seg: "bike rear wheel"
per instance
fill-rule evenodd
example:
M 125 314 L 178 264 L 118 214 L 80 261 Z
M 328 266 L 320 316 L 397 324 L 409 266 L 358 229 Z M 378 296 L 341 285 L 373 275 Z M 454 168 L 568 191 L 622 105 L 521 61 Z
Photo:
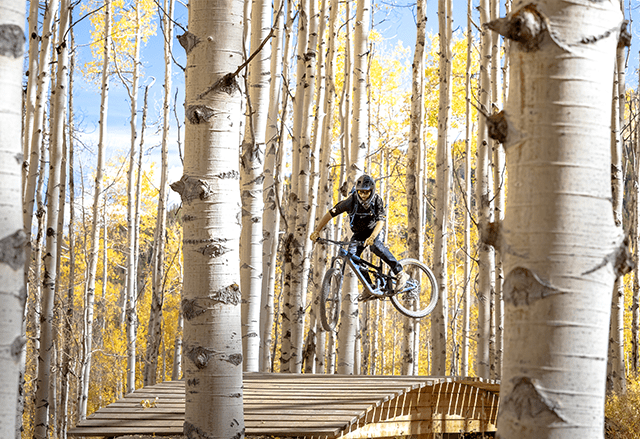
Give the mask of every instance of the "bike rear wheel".
M 410 277 L 404 289 L 390 298 L 392 303 L 399 312 L 409 317 L 416 318 L 423 318 L 432 312 L 437 304 L 438 298 L 437 283 L 434 275 L 428 267 L 416 259 L 407 258 L 400 261 L 404 270 Z
M 341 270 L 335 268 L 331 268 L 326 273 L 323 279 L 321 291 L 320 306 L 320 317 L 323 328 L 327 331 L 334 331 L 338 322 L 340 313 L 342 274 Z

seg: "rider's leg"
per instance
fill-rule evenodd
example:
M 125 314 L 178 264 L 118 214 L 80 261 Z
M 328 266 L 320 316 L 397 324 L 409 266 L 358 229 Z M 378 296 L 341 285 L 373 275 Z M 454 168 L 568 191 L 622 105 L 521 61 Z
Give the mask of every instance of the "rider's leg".
M 384 245 L 379 236 L 378 236 L 371 247 L 373 252 L 385 262 L 396 276 L 396 281 L 394 290 L 397 292 L 402 290 L 405 286 L 409 276 L 403 269 L 402 264 L 400 264 L 386 246 Z
M 376 239 L 371 247 L 374 254 L 381 258 L 390 268 L 395 275 L 399 274 L 403 269 L 402 265 L 400 264 L 390 251 L 384 244 L 380 238 L 380 234 Z

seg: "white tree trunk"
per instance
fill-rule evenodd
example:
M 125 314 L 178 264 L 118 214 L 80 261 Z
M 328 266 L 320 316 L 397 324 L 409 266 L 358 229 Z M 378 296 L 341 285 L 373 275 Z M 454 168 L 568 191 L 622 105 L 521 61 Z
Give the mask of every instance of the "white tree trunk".
M 51 108 L 52 128 L 49 150 L 49 176 L 47 186 L 48 209 L 47 214 L 46 251 L 43 259 L 44 271 L 42 287 L 41 328 L 38 375 L 37 377 L 36 410 L 34 418 L 34 438 L 46 438 L 48 434 L 50 414 L 50 408 L 56 396 L 50 394 L 52 368 L 57 369 L 51 358 L 55 350 L 53 321 L 54 315 L 54 299 L 56 291 L 58 260 L 58 236 L 57 232 L 60 199 L 61 169 L 66 109 L 66 94 L 68 78 L 68 47 L 70 46 L 66 40 L 69 24 L 69 0 L 62 0 L 60 6 L 59 38 L 57 44 L 57 78 Z
M 0 371 L 0 437 L 7 438 L 16 437 L 16 410 L 22 353 L 25 340 L 22 334 L 22 319 L 26 297 L 24 272 L 25 258 L 24 246 L 25 236 L 21 214 L 22 208 L 22 158 L 21 136 L 22 118 L 22 77 L 24 46 L 25 1 L 0 0 L 0 94 L 3 98 L 0 102 L 0 197 L 0 209 L 3 213 L 0 217 L 0 299 L 3 305 L 0 309 Z
M 368 111 L 366 87 L 366 77 L 368 61 L 368 37 L 370 22 L 370 0 L 358 0 L 357 4 L 354 34 L 353 85 L 353 116 L 351 122 L 350 159 L 347 171 L 347 187 L 351 188 L 355 183 L 357 176 L 364 172 L 367 134 Z M 339 332 L 339 347 L 338 374 L 352 374 L 356 373 L 354 362 L 358 317 L 358 280 L 350 271 L 345 277 L 343 285 L 342 311 Z
M 476 360 L 476 369 L 479 377 L 490 378 L 490 359 L 489 350 L 490 328 L 490 306 L 491 296 L 493 292 L 494 247 L 483 240 L 483 231 L 487 230 L 492 219 L 492 212 L 490 202 L 492 198 L 491 181 L 489 167 L 489 141 L 485 116 L 479 113 L 478 120 L 477 147 L 476 186 L 477 221 L 481 236 L 478 249 L 478 324 Z M 481 35 L 481 60 L 478 96 L 479 103 L 486 115 L 490 113 L 490 79 L 489 75 L 490 45 L 490 30 L 484 29 Z M 480 10 L 481 24 L 483 25 L 489 21 L 489 0 L 480 0 Z
M 237 81 L 237 69 L 242 64 L 243 2 L 236 0 L 225 0 L 214 4 L 206 0 L 191 0 L 189 14 L 189 31 L 178 37 L 187 54 L 185 113 L 187 120 L 186 126 L 184 176 L 170 186 L 181 195 L 184 212 L 184 285 L 182 305 L 185 321 L 184 331 L 185 381 L 186 385 L 184 434 L 190 438 L 243 438 L 244 432 L 242 385 L 242 347 L 240 274 L 238 265 L 241 212 L 239 186 L 238 145 L 242 97 Z
M 551 0 L 533 2 L 515 1 L 512 13 L 491 27 L 516 39 L 510 46 L 510 93 L 505 112 L 492 121 L 493 135 L 502 141 L 506 149 L 509 179 L 509 200 L 500 238 L 505 272 L 505 350 L 497 435 L 502 438 L 603 438 L 606 367 L 611 294 L 615 278 L 624 271 L 627 255 L 612 214 L 610 133 L 612 80 L 616 44 L 622 18 L 618 2 L 561 3 Z
M 439 92 L 438 135 L 436 157 L 436 203 L 434 223 L 434 274 L 437 281 L 439 298 L 432 319 L 433 358 L 431 370 L 431 375 L 447 375 L 446 367 L 448 346 L 448 272 L 447 267 L 448 227 L 451 169 L 451 156 L 448 139 L 449 120 L 451 96 L 450 82 L 451 74 L 451 47 L 449 31 L 451 17 L 446 0 L 439 0 L 438 5 L 440 51 L 439 64 Z
M 26 160 L 29 155 L 29 150 L 33 126 L 33 122 L 36 103 L 36 98 L 38 73 L 38 65 L 39 33 L 38 9 L 41 1 L 30 1 L 28 21 L 29 44 L 28 61 L 28 69 L 26 73 L 28 76 L 25 101 L 23 131 L 22 135 L 23 141 L 23 159 Z M 25 173 L 22 184 L 26 184 L 28 174 Z M 29 170 L 26 167 L 25 171 Z M 25 190 L 24 185 L 22 190 Z
M 465 169 L 464 173 L 465 189 L 465 198 L 467 205 L 464 216 L 464 248 L 471 249 L 471 238 L 470 234 L 471 224 L 471 198 L 472 194 L 471 181 L 471 149 L 472 121 L 470 104 L 471 96 L 471 78 L 470 74 L 472 58 L 471 53 L 473 38 L 471 27 L 472 1 L 467 0 L 467 42 L 466 59 L 465 82 L 465 113 L 466 117 L 465 134 Z M 463 321 L 462 342 L 461 365 L 460 363 L 461 376 L 469 376 L 469 364 L 470 316 L 471 296 L 470 292 L 471 282 L 471 256 L 467 250 L 464 257 L 463 302 Z
M 172 77 L 172 63 L 171 56 L 173 32 L 173 18 L 174 0 L 164 0 L 163 7 L 165 13 L 162 17 L 164 42 L 163 46 L 165 66 L 161 156 L 161 174 L 159 192 L 153 255 L 152 262 L 152 298 L 147 338 L 146 357 L 144 375 L 144 386 L 156 384 L 156 375 L 158 364 L 158 354 L 162 338 L 162 332 L 164 293 L 165 269 L 164 265 L 166 234 L 168 170 L 169 172 L 168 155 Z M 145 102 L 144 107 L 146 112 L 147 104 L 148 86 L 145 91 Z
M 127 349 L 126 392 L 130 393 L 135 390 L 136 368 L 136 284 L 137 248 L 135 239 L 137 231 L 135 221 L 135 212 L 136 200 L 139 195 L 136 191 L 134 180 L 135 175 L 134 170 L 136 164 L 137 116 L 140 46 L 141 40 L 140 17 L 140 4 L 134 5 L 136 16 L 134 27 L 134 44 L 132 64 L 133 64 L 132 81 L 129 91 L 130 105 L 130 146 L 128 175 L 127 180 L 128 184 L 127 213 L 127 235 L 128 239 L 126 275 L 126 323 Z
M 495 250 L 494 292 L 492 300 L 492 314 L 491 321 L 493 328 L 491 332 L 491 378 L 500 380 L 501 372 L 503 335 L 503 307 L 502 290 L 503 284 L 502 255 Z M 492 141 L 494 200 L 494 221 L 499 223 L 503 221 L 506 197 L 505 186 L 506 182 L 505 161 L 504 149 L 500 143 L 494 140 Z M 491 96 L 492 108 L 501 108 L 500 99 L 502 91 L 499 87 L 499 73 L 500 59 L 499 34 L 491 31 Z M 499 18 L 499 0 L 491 0 L 491 21 Z
M 244 370 L 250 372 L 259 371 L 260 321 L 261 306 L 263 230 L 262 218 L 263 212 L 263 172 L 265 149 L 265 139 L 269 100 L 269 88 L 270 46 L 265 44 L 249 64 L 248 83 L 247 118 L 245 124 L 244 140 L 242 144 L 241 169 L 242 220 L 240 273 L 243 300 L 242 307 L 242 315 Z M 250 53 L 255 53 L 269 33 L 271 6 L 270 2 L 263 0 L 251 0 L 251 20 Z
M 623 221 L 623 202 L 624 194 L 623 163 L 623 151 L 621 127 L 624 120 L 621 121 L 619 99 L 625 100 L 624 93 L 620 94 L 618 89 L 625 86 L 619 82 L 618 68 L 624 69 L 624 47 L 619 44 L 617 52 L 617 60 L 614 78 L 611 123 L 611 171 L 612 193 L 612 205 L 615 224 L 619 229 L 620 233 L 624 234 Z M 611 307 L 607 384 L 607 390 L 620 394 L 625 391 L 626 385 L 624 346 L 624 281 L 621 276 L 614 283 Z
M 269 93 L 269 105 L 265 138 L 266 143 L 263 190 L 263 199 L 264 209 L 262 223 L 263 227 L 262 262 L 262 289 L 260 323 L 260 359 L 259 370 L 267 373 L 271 364 L 272 332 L 274 316 L 274 308 L 273 304 L 275 287 L 280 225 L 280 209 L 283 191 L 281 165 L 285 162 L 281 155 L 279 127 L 278 117 L 280 97 L 282 64 L 288 65 L 288 61 L 282 59 L 282 41 L 284 22 L 284 0 L 275 0 L 274 5 L 274 33 L 271 43 L 270 82 Z
M 419 0 L 416 5 L 417 21 L 417 34 L 412 67 L 412 85 L 409 145 L 407 152 L 406 177 L 407 195 L 407 215 L 408 227 L 407 244 L 408 256 L 422 261 L 424 250 L 423 239 L 423 185 L 421 168 L 423 160 L 424 96 L 424 72 L 426 29 L 426 0 Z M 417 359 L 413 347 L 413 340 L 415 339 L 414 326 L 411 318 L 407 317 L 403 321 L 405 338 L 403 336 L 403 374 L 409 375 Z
M 94 192 L 92 225 L 91 226 L 89 264 L 85 294 L 85 314 L 84 318 L 85 332 L 83 341 L 85 356 L 80 380 L 79 419 L 83 421 L 86 417 L 92 355 L 92 348 L 95 290 L 99 244 L 99 210 L 104 196 L 103 189 L 104 158 L 106 138 L 108 103 L 109 79 L 109 62 L 111 54 L 111 17 L 112 9 L 111 0 L 105 0 L 104 50 L 101 89 L 101 99 L 99 125 L 99 134 Z
M 292 317 L 292 349 L 290 365 L 290 372 L 300 373 L 303 360 L 303 349 L 308 281 L 310 265 L 309 261 L 312 243 L 308 238 L 309 234 L 309 221 L 315 217 L 315 206 L 311 202 L 310 192 L 313 181 L 311 174 L 313 170 L 312 162 L 317 154 L 312 149 L 313 107 L 316 73 L 318 26 L 319 19 L 315 1 L 308 1 L 308 39 L 307 48 L 304 55 L 305 67 L 303 94 L 304 98 L 302 116 L 300 144 L 297 208 L 295 235 L 293 240 L 296 250 L 293 254 L 292 293 L 295 299 Z

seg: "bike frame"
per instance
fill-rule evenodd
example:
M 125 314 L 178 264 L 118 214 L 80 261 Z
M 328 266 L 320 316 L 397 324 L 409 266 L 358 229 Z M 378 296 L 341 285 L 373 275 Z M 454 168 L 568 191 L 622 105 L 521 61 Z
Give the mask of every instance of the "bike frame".
M 384 275 L 382 271 L 382 263 L 378 266 L 371 263 L 348 251 L 347 249 L 340 247 L 337 255 L 333 257 L 331 267 L 335 269 L 335 264 L 338 259 L 342 260 L 341 272 L 343 277 L 346 266 L 348 265 L 361 283 L 369 294 L 378 297 L 385 296 L 385 290 L 378 287 L 373 287 L 360 270 L 359 265 L 363 264 L 375 270 L 375 275 L 385 280 L 385 286 L 389 284 L 388 276 Z

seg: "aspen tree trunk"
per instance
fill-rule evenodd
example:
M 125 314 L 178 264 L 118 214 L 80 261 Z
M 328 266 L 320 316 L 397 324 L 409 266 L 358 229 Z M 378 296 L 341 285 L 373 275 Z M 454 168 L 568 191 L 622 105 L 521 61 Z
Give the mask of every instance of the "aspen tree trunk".
M 281 353 L 281 371 L 289 371 L 293 369 L 291 362 L 294 348 L 293 331 L 293 325 L 296 318 L 295 313 L 296 290 L 295 283 L 300 281 L 296 277 L 296 268 L 293 264 L 293 254 L 302 251 L 300 242 L 295 241 L 297 214 L 297 208 L 299 197 L 299 173 L 303 116 L 305 69 L 304 57 L 308 41 L 308 0 L 300 0 L 298 7 L 297 57 L 296 66 L 296 93 L 293 99 L 293 122 L 291 168 L 291 179 L 287 210 L 287 233 L 285 255 L 285 289 L 283 309 L 283 333 Z
M 34 114 L 36 105 L 36 94 L 37 90 L 38 68 L 39 30 L 38 9 L 41 1 L 30 1 L 28 21 L 29 44 L 28 59 L 28 70 L 24 73 L 28 76 L 25 101 L 23 131 L 22 135 L 23 141 L 22 145 L 23 149 L 23 159 L 26 160 L 29 155 L 29 149 L 32 135 Z M 23 178 L 22 187 L 23 192 L 25 190 L 24 185 L 29 174 L 25 174 Z M 23 170 L 28 170 L 28 167 Z
M 25 271 L 25 280 L 29 289 L 29 268 L 32 258 L 31 234 L 37 185 L 40 177 L 40 167 L 41 151 L 44 127 L 44 116 L 49 86 L 49 72 L 51 56 L 51 46 L 50 41 L 52 37 L 54 20 L 58 6 L 58 0 L 50 0 L 45 9 L 42 28 L 41 47 L 39 55 L 39 69 L 37 78 L 36 105 L 31 123 L 32 131 L 30 138 L 27 179 L 23 196 L 23 219 L 28 241 Z
M 79 419 L 83 421 L 86 417 L 90 377 L 92 354 L 93 324 L 94 316 L 95 289 L 99 246 L 99 211 L 103 196 L 103 180 L 108 104 L 109 76 L 108 72 L 111 53 L 111 15 L 112 11 L 111 0 L 105 0 L 105 17 L 103 67 L 101 89 L 101 99 L 99 125 L 99 135 L 93 205 L 93 213 L 91 229 L 89 263 L 85 296 L 85 314 L 84 319 L 85 331 L 83 340 L 85 356 L 82 367 L 80 379 Z
M 440 51 L 439 64 L 439 100 L 438 123 L 438 135 L 436 157 L 436 203 L 434 223 L 434 274 L 437 279 L 439 299 L 433 314 L 432 321 L 433 359 L 431 363 L 431 375 L 446 375 L 448 340 L 447 330 L 448 326 L 448 294 L 447 253 L 448 225 L 451 171 L 451 156 L 448 140 L 448 133 L 451 93 L 450 87 L 451 55 L 449 24 L 451 17 L 446 0 L 439 0 L 438 5 Z
M 263 212 L 263 173 L 267 119 L 269 102 L 269 90 L 270 46 L 265 44 L 249 64 L 248 70 L 248 85 L 247 118 L 245 124 L 244 140 L 242 144 L 241 170 L 242 219 L 240 272 L 243 301 L 242 308 L 244 370 L 250 372 L 259 371 L 260 321 L 261 306 L 263 230 L 262 218 Z M 257 51 L 270 30 L 271 3 L 264 0 L 251 0 L 251 53 Z
M 182 352 L 183 338 L 182 336 L 184 324 L 184 319 L 182 310 L 179 311 L 177 326 L 176 331 L 176 335 L 174 343 L 174 353 L 172 369 L 172 375 L 171 380 L 176 381 L 182 379 Z
M 137 110 L 141 35 L 140 22 L 140 6 L 137 1 L 134 7 L 136 12 L 135 21 L 135 28 L 132 82 L 129 90 L 130 105 L 130 147 L 128 177 L 127 220 L 127 235 L 128 239 L 126 277 L 126 323 L 127 349 L 126 392 L 131 394 L 135 389 L 136 363 L 136 311 L 135 307 L 136 297 L 136 274 L 137 258 L 135 212 L 136 199 L 139 194 L 135 191 L 134 172 L 136 153 L 137 125 Z
M 68 282 L 66 286 L 66 293 L 63 303 L 64 312 L 63 327 L 63 357 L 61 363 L 61 412 L 66 415 L 60 417 L 59 438 L 66 439 L 71 413 L 69 407 L 70 385 L 69 379 L 73 369 L 72 360 L 73 356 L 72 349 L 73 325 L 74 317 L 75 263 L 76 258 L 75 245 L 75 203 L 74 154 L 74 143 L 73 96 L 73 81 L 75 66 L 75 56 L 73 52 L 70 57 L 69 71 L 68 114 L 68 134 L 67 138 L 68 152 L 69 224 L 68 223 L 69 269 Z M 74 31 L 70 29 L 69 34 L 70 46 L 74 48 Z M 71 10 L 69 21 L 73 23 L 73 10 Z
M 238 262 L 241 213 L 239 183 L 238 143 L 240 128 L 242 95 L 237 81 L 238 67 L 242 64 L 243 2 L 236 0 L 224 0 L 215 4 L 206 0 L 191 0 L 189 7 L 189 31 L 178 37 L 187 54 L 185 112 L 186 118 L 184 176 L 170 187 L 181 195 L 184 212 L 184 276 L 182 308 L 185 320 L 184 330 L 185 378 L 186 387 L 184 435 L 192 439 L 216 438 L 227 439 L 244 437 L 242 385 L 242 345 L 240 276 Z
M 280 135 L 278 127 L 278 118 L 280 98 L 282 65 L 282 38 L 284 23 L 284 14 L 285 0 L 275 0 L 274 5 L 274 33 L 271 42 L 269 101 L 265 139 L 266 144 L 265 157 L 263 191 L 263 201 L 264 207 L 262 223 L 263 228 L 262 257 L 262 290 L 260 320 L 259 347 L 259 371 L 267 372 L 271 363 L 272 333 L 274 314 L 274 297 L 279 238 L 280 220 L 279 207 L 281 203 L 283 191 L 281 167 L 284 160 L 281 156 L 279 146 Z
M 168 152 L 167 148 L 168 126 L 167 122 L 167 130 L 163 132 L 163 138 L 161 156 L 161 179 L 159 191 L 154 244 L 152 248 L 151 268 L 152 272 L 152 293 L 148 328 L 147 333 L 146 359 L 144 367 L 144 385 L 154 385 L 157 381 L 158 357 L 162 342 L 164 291 L 165 272 L 164 263 L 166 236 L 166 203 L 167 195 L 166 190 L 168 175 Z M 148 93 L 151 85 L 146 85 L 144 95 L 142 130 L 145 129 L 148 106 Z M 169 103 L 165 101 L 165 108 L 168 108 Z M 171 98 L 165 94 L 165 99 Z
M 310 140 L 310 150 L 311 154 L 309 180 L 309 196 L 308 227 L 313 230 L 315 222 L 319 213 L 317 209 L 319 196 L 319 170 L 322 152 L 327 149 L 321 148 L 322 133 L 327 103 L 325 99 L 326 86 L 325 79 L 325 41 L 326 27 L 328 20 L 329 0 L 321 0 L 319 13 L 312 20 L 316 28 L 315 35 L 311 37 L 317 41 L 317 49 L 314 54 L 309 52 L 309 56 L 315 55 L 315 59 L 311 61 L 315 69 L 315 90 L 308 91 L 310 101 L 312 101 L 313 113 L 309 117 L 313 119 Z M 318 301 L 312 299 L 312 303 L 309 309 L 309 330 L 306 338 L 308 342 L 304 349 L 309 365 L 305 369 L 315 370 L 317 360 L 316 355 L 317 346 L 324 346 L 325 338 L 321 323 L 318 317 L 319 305 Z M 307 241 L 307 260 L 315 259 L 317 250 L 311 241 Z M 317 278 L 309 263 L 307 278 L 313 282 L 317 282 Z M 307 284 L 307 290 L 314 290 L 315 284 L 310 289 Z
M 158 363 L 158 354 L 162 337 L 162 332 L 165 272 L 164 262 L 166 237 L 167 199 L 168 171 L 169 171 L 168 154 L 172 77 L 172 63 L 171 56 L 173 33 L 173 13 L 175 0 L 164 0 L 163 7 L 165 13 L 162 17 L 162 25 L 164 40 L 163 48 L 165 65 L 162 138 L 161 153 L 161 178 L 158 197 L 158 207 L 157 211 L 154 249 L 152 261 L 153 266 L 152 283 L 152 297 L 147 339 L 146 358 L 144 376 L 144 386 L 156 384 L 156 374 Z M 145 113 L 147 106 L 147 98 L 149 86 L 146 87 L 145 94 Z
M 635 374 L 640 370 L 640 273 L 640 265 L 637 261 L 634 272 L 633 291 L 631 337 L 631 366 Z M 635 153 L 635 173 L 634 177 L 635 181 L 634 187 L 635 203 L 635 215 L 634 234 L 635 260 L 640 262 L 640 124 L 636 120 L 635 129 L 635 141 L 634 145 Z M 640 102 L 639 89 L 636 93 L 636 101 Z
M 22 207 L 22 148 L 21 144 L 22 110 L 22 75 L 25 39 L 24 35 L 25 1 L 0 0 L 0 94 L 3 98 L 0 102 L 0 181 L 0 252 L 0 299 L 3 305 L 0 309 L 0 371 L 0 437 L 9 438 L 16 436 L 16 416 L 23 347 L 26 341 L 22 333 L 22 320 L 26 298 L 26 290 L 24 274 L 25 258 L 24 246 L 26 238 L 21 215 Z
M 491 319 L 492 329 L 490 338 L 491 378 L 500 380 L 502 357 L 503 300 L 502 295 L 503 278 L 502 263 L 502 255 L 495 250 L 494 292 L 491 305 L 492 315 Z M 494 221 L 501 223 L 504 219 L 505 199 L 505 158 L 504 149 L 500 143 L 494 140 L 490 142 L 492 146 L 493 166 L 494 201 L 493 205 Z M 492 108 L 500 108 L 499 69 L 500 63 L 499 36 L 498 32 L 491 32 L 491 96 Z M 491 0 L 491 9 L 490 16 L 492 21 L 499 17 L 499 0 Z
M 492 220 L 490 201 L 492 197 L 489 166 L 489 141 L 485 116 L 479 113 L 478 118 L 476 181 L 476 193 L 477 221 L 481 236 L 478 249 L 478 326 L 476 359 L 478 376 L 484 378 L 490 378 L 490 359 L 489 350 L 490 328 L 490 302 L 493 291 L 493 276 L 495 259 L 493 246 L 487 243 L 483 238 L 484 234 Z M 490 111 L 490 79 L 489 74 L 490 62 L 490 31 L 484 28 L 481 34 L 481 48 L 478 98 L 481 108 L 487 115 Z M 480 0 L 480 21 L 482 25 L 489 22 L 489 0 Z
M 49 176 L 47 186 L 48 209 L 47 214 L 46 250 L 43 258 L 44 270 L 42 286 L 41 329 L 36 398 L 36 409 L 34 419 L 34 438 L 48 438 L 50 414 L 49 410 L 55 400 L 55 395 L 50 395 L 52 375 L 52 369 L 57 369 L 52 357 L 55 350 L 54 329 L 53 325 L 54 313 L 54 302 L 58 272 L 58 235 L 55 231 L 58 225 L 59 205 L 61 189 L 60 181 L 66 109 L 66 95 L 68 76 L 68 49 L 69 45 L 66 40 L 69 24 L 69 0 L 62 0 L 60 6 L 59 37 L 56 49 L 58 55 L 57 60 L 57 78 L 51 107 L 52 129 L 49 145 Z
M 296 223 L 294 241 L 292 291 L 294 298 L 294 307 L 292 311 L 292 330 L 290 372 L 300 374 L 302 365 L 306 301 L 310 265 L 309 260 L 312 243 L 308 238 L 309 234 L 309 220 L 315 217 L 315 206 L 310 201 L 310 185 L 313 181 L 310 174 L 313 172 L 312 161 L 316 153 L 311 151 L 311 141 L 313 122 L 313 101 L 315 86 L 318 28 L 319 17 L 316 11 L 316 1 L 309 1 L 307 10 L 308 16 L 308 41 L 304 55 L 305 69 L 303 91 L 304 103 L 303 101 L 300 144 L 297 206 L 296 207 Z
M 470 73 L 472 60 L 471 56 L 471 52 L 473 40 L 473 34 L 471 30 L 472 5 L 471 0 L 467 0 L 467 42 L 466 59 L 465 82 L 465 115 L 466 119 L 465 130 L 465 169 L 464 173 L 465 187 L 465 198 L 467 205 L 465 209 L 464 222 L 464 248 L 466 249 L 464 259 L 463 300 L 463 325 L 461 363 L 461 376 L 465 377 L 469 375 L 469 354 L 470 326 L 470 315 L 471 297 L 470 293 L 471 285 L 471 257 L 470 255 L 471 243 L 470 231 L 471 227 L 471 198 L 472 194 L 471 181 L 471 149 L 472 121 L 470 104 L 471 96 L 471 77 Z
M 422 165 L 423 159 L 424 91 L 424 53 L 426 34 L 426 0 L 419 0 L 416 5 L 417 17 L 417 32 L 412 69 L 412 87 L 409 144 L 407 155 L 406 175 L 407 209 L 408 230 L 407 243 L 408 257 L 422 260 L 424 252 L 423 238 L 423 198 Z M 405 336 L 402 341 L 403 359 L 402 374 L 409 375 L 416 358 L 416 354 L 413 349 L 413 341 L 416 336 L 412 318 L 403 318 L 404 332 Z
M 334 115 L 336 108 L 336 93 L 334 68 L 336 57 L 337 19 L 339 11 L 339 5 L 334 1 L 325 0 L 324 4 L 328 5 L 330 11 L 326 33 L 327 37 L 327 52 L 325 62 L 321 61 L 325 54 L 320 49 L 320 64 L 325 64 L 324 81 L 325 95 L 323 112 L 324 116 L 320 137 L 319 159 L 318 170 L 319 174 L 318 183 L 318 199 L 316 212 L 315 223 L 319 222 L 321 215 L 330 209 L 332 200 L 332 180 L 330 176 L 330 165 L 332 139 L 334 123 Z M 313 278 L 315 282 L 314 296 L 319 299 L 322 279 L 328 258 L 328 249 L 326 245 L 316 245 L 313 266 L 314 271 Z M 316 373 L 325 372 L 325 355 L 327 344 L 327 334 L 319 324 L 316 357 Z
M 623 175 L 623 142 L 621 130 L 624 122 L 624 116 L 619 113 L 624 110 L 624 106 L 620 107 L 620 98 L 624 102 L 625 97 L 624 90 L 624 84 L 620 82 L 619 69 L 624 69 L 624 46 L 620 40 L 616 53 L 616 63 L 614 73 L 611 125 L 611 167 L 612 205 L 615 224 L 619 229 L 620 233 L 624 234 L 623 219 L 624 180 Z M 611 307 L 611 313 L 607 381 L 607 390 L 620 394 L 625 391 L 626 378 L 624 360 L 624 281 L 621 276 L 614 283 Z
M 352 188 L 358 175 L 364 172 L 367 138 L 368 106 L 366 88 L 366 76 L 368 61 L 368 37 L 370 22 L 370 0 L 357 0 L 356 21 L 354 31 L 353 90 L 353 114 L 351 125 L 350 158 L 347 170 L 347 187 Z M 343 285 L 342 309 L 340 323 L 338 344 L 339 356 L 337 371 L 341 374 L 352 374 L 356 373 L 354 362 L 357 333 L 358 313 L 358 280 L 350 271 L 345 277 Z
M 554 1 L 540 0 L 535 2 L 516 1 L 508 17 L 493 23 L 491 27 L 516 40 L 510 44 L 510 92 L 505 112 L 492 119 L 492 133 L 505 145 L 509 176 L 509 200 L 500 238 L 504 251 L 505 351 L 497 436 L 503 438 L 603 438 L 606 365 L 611 297 L 614 280 L 625 271 L 628 255 L 612 213 L 610 132 L 612 83 L 615 50 L 622 17 L 618 2 L 561 3 Z

